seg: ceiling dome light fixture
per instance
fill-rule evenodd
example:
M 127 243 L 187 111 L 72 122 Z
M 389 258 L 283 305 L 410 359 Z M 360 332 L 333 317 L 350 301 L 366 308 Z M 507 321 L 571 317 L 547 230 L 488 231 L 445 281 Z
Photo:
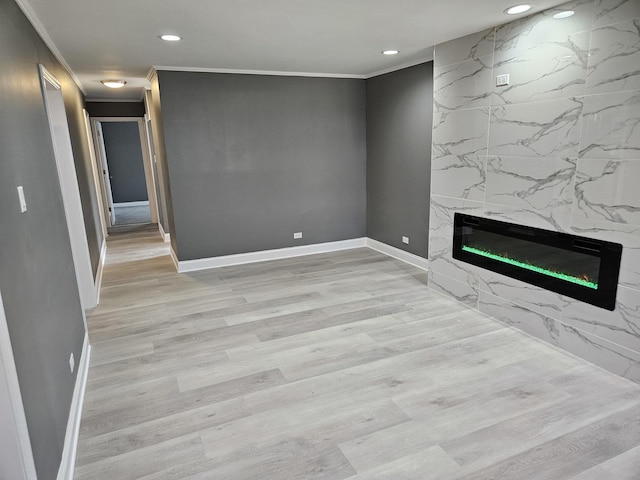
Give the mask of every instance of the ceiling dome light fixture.
M 561 19 L 570 17 L 574 15 L 576 13 L 572 10 L 565 10 L 567 11 L 562 11 L 555 14 L 553 16 L 554 19 Z
M 386 50 L 382 51 L 382 54 L 387 55 L 395 55 L 399 53 L 399 51 L 397 50 Z
M 532 7 L 532 5 L 528 4 L 523 4 L 519 5 L 516 5 L 508 8 L 503 12 L 509 15 L 515 15 L 523 13 L 529 11 Z
M 172 42 L 176 42 L 182 40 L 182 37 L 179 36 L 174 34 L 162 34 L 164 35 L 160 35 L 159 39 L 160 38 L 165 41 Z
M 102 80 L 101 82 L 105 87 L 116 89 L 124 87 L 127 83 L 125 80 Z

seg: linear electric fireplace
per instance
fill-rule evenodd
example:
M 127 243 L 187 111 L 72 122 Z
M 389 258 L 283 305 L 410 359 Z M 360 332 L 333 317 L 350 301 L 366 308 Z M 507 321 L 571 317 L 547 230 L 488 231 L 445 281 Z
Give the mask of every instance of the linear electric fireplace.
M 459 213 L 455 213 L 454 224 L 453 257 L 460 260 L 609 310 L 614 310 L 622 249 L 619 244 L 498 221 Z

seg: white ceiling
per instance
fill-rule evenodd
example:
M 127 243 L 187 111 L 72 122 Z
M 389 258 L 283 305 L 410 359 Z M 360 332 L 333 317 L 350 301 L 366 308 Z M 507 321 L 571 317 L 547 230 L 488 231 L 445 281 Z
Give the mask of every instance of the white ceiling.
M 519 0 L 17 0 L 44 38 L 73 71 L 90 99 L 140 99 L 151 66 L 185 69 L 305 73 L 363 78 L 385 71 L 431 59 L 433 45 L 496 25 L 511 21 L 502 11 Z M 128 81 L 127 87 L 116 91 L 105 88 L 98 81 L 107 78 L 122 78 Z M 566 0 L 536 0 L 530 14 L 561 4 Z M 182 42 L 168 43 L 157 38 L 163 33 L 175 33 L 183 36 Z M 401 54 L 391 57 L 381 55 L 383 49 L 399 49 Z

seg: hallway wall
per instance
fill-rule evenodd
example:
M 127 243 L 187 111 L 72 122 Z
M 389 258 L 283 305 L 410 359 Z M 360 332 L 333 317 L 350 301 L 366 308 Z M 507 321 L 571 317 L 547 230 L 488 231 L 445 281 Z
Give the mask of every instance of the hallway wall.
M 89 151 L 84 127 L 83 96 L 66 72 L 44 44 L 15 2 L 11 0 L 0 0 L 0 160 L 0 269 L 0 286 L 39 480 L 52 480 L 56 478 L 61 457 L 76 373 L 69 373 L 69 355 L 73 353 L 77 363 L 81 356 L 85 330 L 55 158 L 41 88 L 38 64 L 42 63 L 57 77 L 62 84 L 85 219 L 94 271 L 97 266 L 101 240 L 99 219 L 96 214 Z M 21 214 L 16 188 L 23 185 L 28 211 Z

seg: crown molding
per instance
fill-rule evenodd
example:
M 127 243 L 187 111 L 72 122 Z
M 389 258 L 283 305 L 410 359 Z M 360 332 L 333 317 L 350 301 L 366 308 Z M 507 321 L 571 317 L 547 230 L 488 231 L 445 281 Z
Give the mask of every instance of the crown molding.
M 54 56 L 62 65 L 73 80 L 76 85 L 85 96 L 88 95 L 84 87 L 67 62 L 49 35 L 47 31 L 31 6 L 27 0 L 15 0 L 17 4 L 41 38 L 46 45 L 50 50 Z
M 350 74 L 320 73 L 314 72 L 271 71 L 265 70 L 235 69 L 212 68 L 198 67 L 155 66 L 154 66 L 150 72 L 151 75 L 157 71 L 179 71 L 188 72 L 211 73 L 239 74 L 252 75 L 287 76 L 305 77 L 328 78 L 361 79 L 367 79 L 366 75 Z

